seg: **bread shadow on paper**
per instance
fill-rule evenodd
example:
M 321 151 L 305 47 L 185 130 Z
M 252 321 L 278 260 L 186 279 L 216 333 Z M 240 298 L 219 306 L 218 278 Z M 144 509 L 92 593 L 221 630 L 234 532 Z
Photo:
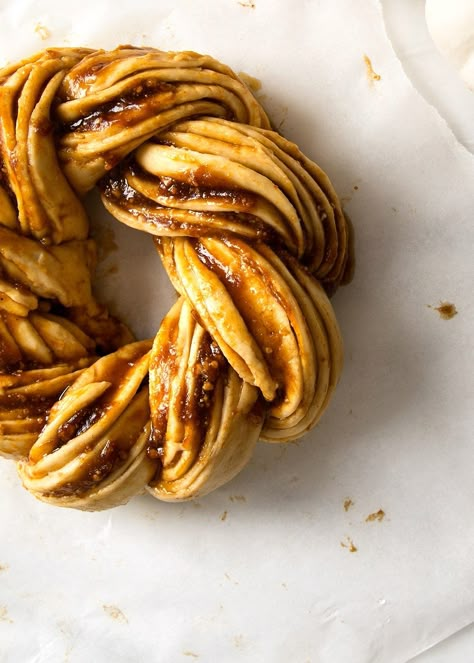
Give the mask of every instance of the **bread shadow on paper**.
M 407 452 L 416 437 L 416 420 L 424 409 L 429 419 L 429 396 L 433 380 L 437 379 L 434 365 L 425 359 L 423 328 L 413 320 L 413 310 L 394 273 L 396 264 L 406 263 L 406 270 L 416 271 L 412 254 L 408 253 L 399 215 L 386 202 L 383 192 L 374 183 L 365 185 L 366 202 L 360 206 L 377 210 L 378 214 L 362 214 L 355 208 L 350 210 L 355 229 L 356 266 L 354 281 L 336 293 L 333 302 L 345 342 L 345 369 L 333 399 L 318 425 L 295 444 L 277 445 L 259 444 L 249 465 L 230 485 L 222 488 L 220 492 L 251 495 L 252 505 L 258 509 L 261 503 L 266 510 L 272 492 L 280 499 L 283 490 L 285 508 L 292 510 L 298 504 L 308 505 L 334 493 L 334 485 L 340 486 L 341 501 L 346 493 L 344 486 L 345 479 L 354 480 L 354 458 L 358 459 L 358 471 L 362 471 L 361 482 L 366 486 L 380 487 L 381 476 L 372 460 L 375 456 L 388 459 Z M 382 464 L 379 471 L 390 481 L 398 480 L 392 471 L 387 476 L 387 466 Z M 419 313 L 423 315 L 423 305 L 420 300 Z
M 224 513 L 232 497 L 242 498 L 255 509 L 267 510 L 273 493 L 280 503 L 283 490 L 287 509 L 295 509 L 295 504 L 316 502 L 333 489 L 330 484 L 350 472 L 351 454 L 370 453 L 371 442 L 382 439 L 386 431 L 408 416 L 416 396 L 419 400 L 429 381 L 425 375 L 427 368 L 418 357 L 423 339 L 416 335 L 401 305 L 392 305 L 394 284 L 392 280 L 391 264 L 405 249 L 399 230 L 399 215 L 389 205 L 377 182 L 365 182 L 357 193 L 359 200 L 346 201 L 346 209 L 351 216 L 355 233 L 356 270 L 353 282 L 336 293 L 333 302 L 345 342 L 345 369 L 334 398 L 316 428 L 295 443 L 273 445 L 259 442 L 249 464 L 233 481 L 197 502 L 209 509 Z M 350 172 L 351 167 L 320 151 L 316 134 L 307 155 L 316 159 L 336 183 L 359 181 L 359 172 Z M 151 324 L 147 322 L 147 335 L 154 335 L 153 326 L 166 311 L 162 295 L 174 297 L 171 285 L 160 287 L 158 313 L 156 288 L 149 286 L 140 288 L 141 317 L 151 310 L 156 320 Z M 171 506 L 144 496 L 132 501 L 149 514 L 158 515 L 167 510 L 170 517 L 196 507 L 197 501 Z M 296 127 L 299 134 L 310 126 L 318 128 L 318 118 L 300 107 L 291 109 L 291 127 Z M 148 258 L 132 250 L 131 261 L 142 266 L 147 259 L 147 270 L 156 270 L 160 283 L 164 284 L 164 274 L 158 274 L 162 267 L 150 248 Z M 279 129 L 291 139 L 298 139 L 306 146 L 307 141 L 286 132 L 284 124 Z M 279 105 L 278 97 L 272 93 L 271 110 Z M 130 305 L 136 304 L 136 298 L 132 296 Z M 344 136 L 340 136 L 340 144 L 344 144 Z M 338 191 L 343 198 L 345 191 Z
M 319 424 L 296 443 L 278 444 L 259 443 L 250 462 L 236 478 L 210 495 L 174 506 L 139 497 L 140 508 L 157 518 L 192 517 L 195 507 L 202 507 L 204 513 L 227 520 L 227 514 L 250 507 L 255 512 L 307 509 L 334 494 L 336 484 L 340 486 L 341 505 L 345 496 L 344 477 L 350 477 L 353 470 L 352 458 L 364 455 L 370 458 L 372 450 L 380 452 L 380 445 L 389 444 L 390 436 L 386 432 L 396 430 L 400 422 L 409 419 L 413 408 L 419 407 L 430 384 L 429 368 L 422 359 L 419 351 L 423 343 L 421 332 L 415 332 L 403 303 L 395 298 L 391 264 L 405 250 L 397 216 L 388 206 L 384 213 L 373 216 L 352 212 L 356 233 L 357 266 L 354 281 L 335 295 L 333 301 L 345 341 L 345 370 L 335 395 Z M 386 203 L 374 184 L 366 193 L 374 208 L 383 209 Z M 363 481 L 366 486 L 379 481 L 379 477 L 368 469 Z

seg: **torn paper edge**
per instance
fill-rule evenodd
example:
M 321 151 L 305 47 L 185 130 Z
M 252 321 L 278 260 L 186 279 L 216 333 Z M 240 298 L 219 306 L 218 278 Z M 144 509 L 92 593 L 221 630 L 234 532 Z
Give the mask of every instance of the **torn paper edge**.
M 397 53 L 396 49 L 388 31 L 383 0 L 376 0 L 382 21 L 383 32 L 391 50 L 405 79 L 416 94 L 424 103 L 436 116 L 439 123 L 446 127 L 457 149 L 472 158 L 474 158 L 474 154 L 457 136 L 448 121 L 435 105 L 428 100 L 413 81 L 411 77 L 408 73 Z

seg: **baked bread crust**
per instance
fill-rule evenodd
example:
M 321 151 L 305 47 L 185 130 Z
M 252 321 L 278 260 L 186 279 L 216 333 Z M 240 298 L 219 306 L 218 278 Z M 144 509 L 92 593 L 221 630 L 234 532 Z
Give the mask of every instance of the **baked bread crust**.
M 230 480 L 246 465 L 258 440 L 281 442 L 297 439 L 316 424 L 328 405 L 341 373 L 343 361 L 342 339 L 329 298 L 351 275 L 351 230 L 329 177 L 294 144 L 273 130 L 265 112 L 248 87 L 231 69 L 207 55 L 123 46 L 111 51 L 71 48 L 48 49 L 0 72 L 1 181 L 0 185 L 0 453 L 16 459 L 23 485 L 39 499 L 61 506 L 92 510 L 113 507 L 144 491 L 168 502 L 200 497 Z M 139 341 L 94 298 L 92 285 L 97 253 L 81 197 L 98 185 L 105 208 L 119 221 L 151 235 L 163 265 L 179 297 L 152 340 Z

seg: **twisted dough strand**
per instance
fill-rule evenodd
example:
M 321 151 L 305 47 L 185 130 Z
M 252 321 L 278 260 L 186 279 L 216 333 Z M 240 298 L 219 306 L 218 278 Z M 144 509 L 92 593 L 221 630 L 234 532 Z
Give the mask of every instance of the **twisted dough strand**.
M 295 440 L 316 424 L 327 407 L 342 370 L 342 340 L 328 295 L 349 279 L 351 232 L 338 198 L 326 174 L 287 139 L 272 130 L 264 110 L 236 74 L 211 57 L 190 52 L 166 53 L 155 49 L 124 46 L 109 52 L 86 49 L 50 49 L 0 72 L 1 159 L 0 206 L 0 453 L 17 459 L 22 483 L 38 498 L 57 505 L 92 510 L 115 506 L 144 490 L 164 501 L 186 500 L 207 493 L 234 477 L 247 463 L 259 438 L 272 442 Z M 180 297 L 163 321 L 154 340 L 133 342 L 129 331 L 95 300 L 91 284 L 97 254 L 80 197 L 98 184 L 107 210 L 123 223 L 152 235 L 163 266 Z

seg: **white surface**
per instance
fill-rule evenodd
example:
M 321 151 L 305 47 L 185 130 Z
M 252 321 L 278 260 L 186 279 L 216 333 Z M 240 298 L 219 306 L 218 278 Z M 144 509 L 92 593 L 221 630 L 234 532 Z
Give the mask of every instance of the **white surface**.
M 474 659 L 474 624 L 472 624 L 416 657 L 409 663 L 471 663 Z
M 474 94 L 463 87 L 453 64 L 444 59 L 431 38 L 425 19 L 425 0 L 382 0 L 387 31 L 395 51 L 412 82 L 428 102 L 433 104 L 447 122 L 458 140 L 474 153 Z M 409 663 L 469 663 L 474 660 L 474 623 L 456 633 L 412 659 Z M 456 12 L 456 3 L 437 2 L 432 4 L 443 5 L 446 11 Z
M 447 123 L 457 139 L 472 152 L 474 152 L 474 94 L 464 85 L 454 65 L 444 58 L 435 46 L 428 30 L 425 18 L 425 0 L 382 0 L 383 13 L 388 35 L 405 72 L 413 84 L 426 100 L 436 108 Z
M 0 9 L 1 56 L 12 60 L 50 44 L 68 43 L 109 47 L 121 42 L 147 43 L 165 48 L 205 51 L 261 79 L 265 105 L 284 131 L 329 172 L 356 227 L 358 268 L 355 281 L 333 299 L 346 341 L 347 367 L 337 395 L 318 429 L 298 444 L 279 448 L 260 445 L 251 466 L 229 485 L 196 504 L 168 505 L 143 497 L 104 515 L 64 511 L 35 502 L 18 484 L 12 464 L 0 463 L 0 626 L 0 663 L 66 661 L 212 661 L 346 663 L 402 663 L 474 620 L 472 440 L 472 270 L 474 157 L 459 143 L 447 123 L 413 86 L 383 29 L 388 7 L 373 0 L 332 0 L 292 3 L 256 0 L 254 9 L 232 0 L 140 2 L 141 12 L 85 1 L 80 4 L 43 2 L 41 12 L 27 0 Z M 124 273 L 109 277 L 109 287 L 139 334 L 152 333 L 173 297 L 147 239 L 117 227 L 120 250 L 108 259 L 120 265 Z M 444 322 L 432 308 L 442 299 L 455 303 L 460 315 Z M 368 81 L 362 55 L 368 54 L 381 81 Z M 43 42 L 34 30 L 39 21 L 50 29 L 51 38 Z M 366 522 L 367 515 L 381 508 L 387 513 L 383 522 Z M 355 504 L 346 512 L 342 504 L 349 496 Z M 347 536 L 358 547 L 349 553 Z
M 447 57 L 459 71 L 461 77 L 469 88 L 474 90 L 474 3 L 470 0 L 452 0 L 448 3 L 443 0 L 426 0 L 426 22 L 434 42 L 443 55 Z

